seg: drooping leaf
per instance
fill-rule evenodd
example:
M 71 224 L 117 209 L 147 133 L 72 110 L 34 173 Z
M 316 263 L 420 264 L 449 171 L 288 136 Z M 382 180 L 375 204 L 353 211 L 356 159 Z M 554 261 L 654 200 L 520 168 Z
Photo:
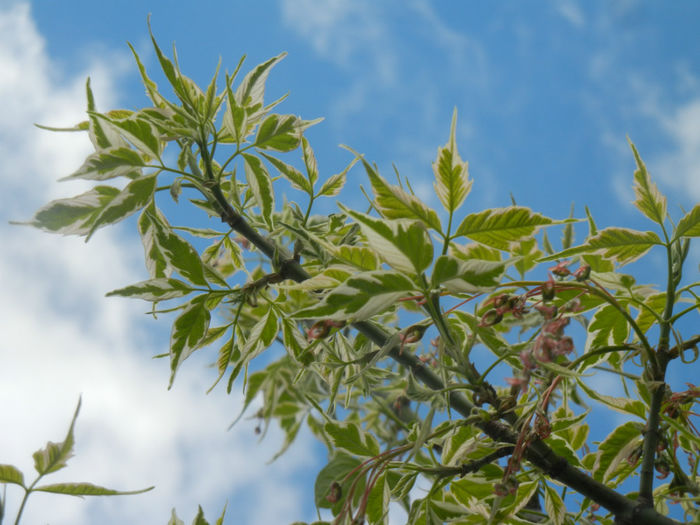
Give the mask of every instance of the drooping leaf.
M 634 204 L 640 211 L 650 219 L 660 225 L 663 225 L 666 215 L 667 202 L 665 197 L 659 191 L 655 183 L 653 183 L 641 158 L 635 146 L 628 138 L 628 141 L 634 155 L 637 168 L 634 173 L 634 189 L 636 198 Z
M 244 162 L 247 181 L 252 191 L 261 213 L 267 224 L 271 226 L 272 217 L 271 216 L 274 209 L 274 193 L 271 178 L 265 166 L 262 162 L 259 157 L 244 153 L 243 155 L 245 162 Z
M 93 115 L 101 122 L 102 126 L 120 135 L 134 146 L 141 153 L 151 158 L 160 160 L 160 156 L 162 147 L 157 131 L 153 125 L 145 119 L 137 117 L 132 117 L 122 120 L 120 119 L 110 118 L 104 114 L 96 113 Z
M 294 317 L 298 319 L 312 319 L 351 320 L 355 321 L 364 320 L 383 312 L 395 305 L 397 300 L 408 295 L 416 287 L 410 280 L 401 274 L 391 271 L 377 270 L 357 274 L 346 281 L 341 285 L 327 293 L 322 300 L 316 305 L 305 308 L 295 313 Z
M 107 496 L 130 495 L 140 494 L 154 489 L 153 486 L 143 489 L 131 491 L 121 491 L 110 489 L 89 483 L 83 482 L 77 483 L 61 483 L 49 484 L 35 487 L 34 490 L 37 491 L 76 496 L 80 497 L 85 496 Z
M 60 443 L 48 442 L 45 448 L 36 451 L 33 455 L 35 470 L 41 475 L 45 475 L 60 470 L 66 466 L 68 459 L 73 456 L 73 450 L 75 442 L 74 437 L 74 426 L 81 407 L 81 400 L 79 400 L 69 427 L 69 429 L 64 440 Z
M 22 472 L 18 469 L 12 465 L 6 464 L 0 464 L 0 483 L 10 483 L 19 485 L 24 487 L 24 477 Z
M 255 141 L 255 147 L 283 152 L 287 152 L 296 149 L 300 142 L 300 132 L 298 124 L 299 119 L 293 115 L 285 115 L 271 114 L 266 117 L 259 127 Z
M 456 236 L 465 236 L 475 241 L 500 250 L 508 250 L 511 243 L 532 236 L 540 227 L 553 224 L 553 220 L 525 207 L 513 206 L 505 208 L 493 208 L 469 215 L 462 221 L 456 232 Z
M 663 244 L 657 234 L 651 231 L 643 232 L 625 228 L 609 227 L 600 231 L 594 236 L 590 238 L 583 244 L 540 259 L 540 261 L 546 261 L 558 259 L 564 259 L 575 255 L 591 253 L 598 253 L 623 265 L 635 261 L 641 257 L 654 246 Z
M 390 492 L 387 480 L 388 475 L 386 470 L 376 478 L 367 500 L 366 515 L 370 525 L 384 525 L 388 524 L 389 512 Z
M 462 292 L 469 293 L 490 292 L 499 284 L 508 263 L 498 261 L 490 261 L 474 259 L 470 260 L 463 260 L 450 255 L 441 255 L 435 262 L 431 279 L 431 283 L 433 287 L 443 286 L 451 292 L 456 293 Z
M 457 108 L 454 109 L 449 139 L 445 146 L 438 149 L 437 159 L 433 164 L 435 179 L 434 187 L 441 202 L 447 211 L 452 213 L 463 203 L 470 191 L 473 181 L 469 179 L 468 168 L 468 163 L 462 160 L 458 152 L 456 142 Z
M 418 275 L 424 271 L 431 264 L 433 257 L 433 249 L 432 242 L 425 227 L 421 222 L 404 220 L 389 220 L 372 217 L 368 215 L 350 210 L 341 205 L 342 209 L 359 223 L 368 240 L 370 247 L 391 267 L 401 272 Z
M 700 203 L 682 217 L 678 223 L 674 236 L 674 240 L 684 237 L 700 237 Z
M 324 425 L 324 431 L 327 433 L 334 448 L 340 449 L 352 455 L 368 457 L 372 457 L 378 455 L 380 451 L 379 444 L 371 433 L 362 430 L 358 424 L 352 422 L 330 421 Z
M 40 208 L 27 224 L 52 233 L 60 233 L 66 235 L 86 235 L 91 229 L 96 219 L 105 207 L 120 194 L 120 189 L 108 186 L 97 186 L 89 191 L 72 198 L 54 200 Z
M 121 221 L 132 214 L 146 206 L 153 196 L 155 190 L 157 179 L 157 173 L 132 180 L 129 184 L 109 201 L 95 218 L 86 236 L 86 242 L 90 239 L 92 235 L 98 228 Z
M 561 497 L 553 487 L 546 483 L 543 483 L 544 492 L 545 508 L 547 515 L 554 525 L 561 525 L 565 522 L 566 514 L 566 507 Z
M 145 207 L 138 219 L 137 226 L 141 239 L 144 250 L 145 260 L 146 266 L 151 278 L 164 278 L 170 276 L 172 269 L 169 265 L 165 254 L 158 241 L 157 233 L 161 228 L 156 226 L 165 222 L 165 219 L 155 206 L 155 202 L 151 201 L 149 205 Z
M 162 301 L 185 296 L 193 291 L 193 288 L 179 280 L 171 278 L 155 278 L 137 283 L 120 289 L 114 290 L 106 294 L 106 296 L 118 296 L 142 299 L 148 301 Z
M 106 180 L 117 177 L 123 176 L 132 177 L 139 176 L 141 172 L 141 167 L 146 165 L 139 153 L 130 148 L 124 147 L 114 147 L 100 150 L 88 156 L 80 168 L 72 174 L 59 180 L 83 179 L 90 180 Z
M 176 371 L 185 359 L 195 350 L 206 335 L 210 323 L 211 315 L 206 306 L 203 296 L 199 296 L 190 301 L 173 323 L 170 341 L 170 357 L 171 375 L 169 385 L 171 389 L 174 380 Z

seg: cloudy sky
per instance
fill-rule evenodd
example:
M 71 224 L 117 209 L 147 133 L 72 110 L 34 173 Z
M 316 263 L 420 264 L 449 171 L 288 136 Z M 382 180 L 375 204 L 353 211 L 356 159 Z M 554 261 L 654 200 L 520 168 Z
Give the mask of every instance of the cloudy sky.
M 437 146 L 445 142 L 453 107 L 459 111 L 458 144 L 475 180 L 469 211 L 510 204 L 510 193 L 520 203 L 559 218 L 567 215 L 571 203 L 588 204 L 601 227 L 616 221 L 631 227 L 647 228 L 630 206 L 633 159 L 626 144 L 627 135 L 635 142 L 675 213 L 700 201 L 700 2 L 677 0 L 671 3 L 635 1 L 459 2 L 340 0 L 287 0 L 252 2 L 93 1 L 1 0 L 0 5 L 0 307 L 0 463 L 15 463 L 31 478 L 31 453 L 49 440 L 62 440 L 79 395 L 84 403 L 76 428 L 77 455 L 54 480 L 90 481 L 123 490 L 157 485 L 153 493 L 127 498 L 80 500 L 41 494 L 31 499 L 23 523 L 81 524 L 100 523 L 165 523 L 174 504 L 188 523 L 200 502 L 212 517 L 226 504 L 240 517 L 235 523 L 280 523 L 314 519 L 311 484 L 324 459 L 323 452 L 304 434 L 289 454 L 268 467 L 264 465 L 282 441 L 274 431 L 259 445 L 249 420 L 226 432 L 240 405 L 240 397 L 217 390 L 207 396 L 209 356 L 193 357 L 167 392 L 168 364 L 150 357 L 167 350 L 168 327 L 143 315 L 145 304 L 103 296 L 108 291 L 145 278 L 141 249 L 132 224 L 100 231 L 89 243 L 8 225 L 9 220 L 26 219 L 47 200 L 83 191 L 81 184 L 54 182 L 77 168 L 90 149 L 86 136 L 40 132 L 32 123 L 66 126 L 84 119 L 84 80 L 90 75 L 100 109 L 138 108 L 147 103 L 125 42 L 132 42 L 154 75 L 157 67 L 147 37 L 147 14 L 163 49 L 175 41 L 183 72 L 201 83 L 208 81 L 220 56 L 223 69 L 232 70 L 243 53 L 250 67 L 284 50 L 290 53 L 268 80 L 269 99 L 290 92 L 283 111 L 326 120 L 308 133 L 325 176 L 343 169 L 350 156 L 337 145 L 346 143 L 375 161 L 387 175 L 394 164 L 428 202 L 436 204 L 429 177 Z M 365 175 L 353 170 L 343 199 L 353 200 Z M 7 516 L 13 517 L 20 494 L 9 488 Z

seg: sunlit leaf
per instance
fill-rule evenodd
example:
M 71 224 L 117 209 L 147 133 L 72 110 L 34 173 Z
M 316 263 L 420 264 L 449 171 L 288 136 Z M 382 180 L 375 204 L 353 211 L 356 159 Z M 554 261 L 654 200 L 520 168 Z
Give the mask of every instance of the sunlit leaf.
M 274 192 L 271 178 L 265 166 L 258 156 L 243 153 L 246 177 L 255 198 L 257 204 L 263 217 L 270 226 L 271 224 L 271 216 L 274 209 Z
M 540 259 L 542 261 L 546 261 L 558 259 L 564 259 L 575 255 L 591 253 L 598 253 L 623 265 L 637 260 L 654 246 L 663 244 L 657 234 L 651 231 L 643 232 L 625 228 L 609 227 L 600 231 L 594 236 L 590 238 L 583 244 Z
M 172 327 L 170 342 L 170 352 L 171 374 L 169 388 L 172 387 L 176 371 L 185 359 L 197 348 L 199 344 L 206 335 L 211 317 L 211 315 L 205 304 L 204 298 L 200 296 L 192 300 L 184 309 L 176 319 Z
M 694 206 L 692 210 L 684 215 L 679 221 L 675 231 L 674 240 L 683 237 L 700 237 L 700 203 L 699 205 Z
M 368 240 L 370 247 L 391 267 L 401 272 L 417 275 L 423 272 L 431 264 L 433 257 L 433 249 L 432 242 L 424 225 L 418 221 L 400 220 L 389 220 L 372 217 L 368 215 L 350 210 L 341 205 L 342 209 L 359 223 Z
M 295 149 L 300 144 L 300 133 L 298 125 L 298 118 L 293 115 L 285 115 L 271 114 L 266 117 L 259 127 L 255 141 L 255 145 L 259 148 L 285 152 Z
M 663 225 L 666 215 L 666 210 L 667 206 L 666 199 L 659 191 L 655 183 L 652 182 L 646 168 L 633 143 L 628 139 L 629 144 L 633 151 L 637 168 L 634 173 L 634 189 L 636 198 L 634 202 L 635 206 L 645 215 L 650 219 L 658 224 Z
M 646 420 L 646 409 L 644 404 L 640 399 L 619 398 L 602 394 L 587 385 L 583 381 L 579 381 L 579 386 L 593 399 L 602 403 L 612 409 L 628 415 L 633 415 L 640 418 L 642 420 Z
M 490 292 L 498 285 L 507 266 L 507 262 L 499 262 L 474 259 L 470 260 L 464 260 L 458 259 L 451 255 L 442 255 L 436 260 L 431 278 L 432 287 L 442 286 L 454 293 L 464 292 L 469 293 Z
M 599 445 L 596 460 L 592 472 L 593 478 L 599 481 L 606 482 L 617 466 L 620 462 L 626 460 L 634 448 L 642 442 L 642 424 L 635 422 L 627 422 L 619 426 L 608 435 Z
M 24 477 L 22 472 L 18 469 L 12 465 L 6 464 L 0 464 L 0 483 L 10 483 L 19 485 L 24 487 Z
M 540 227 L 555 223 L 552 219 L 548 218 L 525 207 L 513 206 L 505 208 L 492 208 L 476 213 L 468 215 L 462 222 L 456 232 L 456 236 L 465 236 L 475 241 L 500 250 L 508 250 L 511 243 L 532 236 Z
M 434 187 L 441 202 L 448 212 L 452 213 L 463 203 L 470 191 L 473 181 L 469 179 L 468 168 L 468 163 L 462 160 L 457 150 L 456 139 L 457 110 L 454 109 L 449 139 L 446 145 L 438 149 L 437 159 L 433 164 L 435 179 Z
M 544 492 L 545 508 L 547 515 L 554 525 L 561 525 L 565 522 L 566 514 L 566 507 L 561 497 L 554 488 L 545 483 L 543 484 Z
M 315 155 L 306 137 L 302 137 L 302 155 L 308 178 L 312 186 L 314 185 L 318 178 L 318 167 Z
M 106 180 L 117 177 L 124 176 L 130 177 L 139 176 L 141 172 L 140 168 L 146 165 L 139 153 L 128 147 L 113 147 L 100 150 L 88 156 L 84 163 L 76 172 L 60 180 L 80 179 L 95 180 Z
M 327 293 L 318 304 L 301 310 L 295 313 L 294 317 L 298 319 L 312 319 L 316 318 L 338 320 L 363 320 L 385 311 L 394 306 L 397 300 L 409 294 L 416 287 L 408 278 L 396 272 L 381 270 L 360 273 L 350 278 L 341 285 Z
M 162 147 L 157 131 L 151 123 L 144 119 L 136 117 L 132 117 L 122 120 L 110 118 L 103 114 L 95 113 L 94 116 L 101 121 L 102 127 L 120 135 L 133 145 L 137 150 L 151 158 L 156 159 L 160 159 Z
M 309 181 L 302 173 L 292 166 L 262 151 L 261 155 L 273 165 L 292 185 L 295 188 L 305 192 L 310 195 L 313 194 L 313 189 Z
M 334 447 L 345 451 L 352 455 L 372 457 L 378 455 L 380 450 L 379 445 L 375 438 L 369 433 L 361 429 L 359 425 L 351 422 L 329 421 L 324 427 L 325 432 L 327 433 Z
M 136 298 L 151 301 L 161 301 L 184 296 L 192 292 L 194 290 L 185 283 L 179 280 L 170 278 L 156 278 L 137 283 L 123 288 L 112 291 L 106 294 L 108 296 L 118 296 Z
M 591 350 L 603 347 L 623 344 L 627 339 L 630 328 L 626 319 L 616 308 L 611 305 L 605 305 L 597 310 L 594 314 L 588 327 L 588 334 L 586 342 L 586 349 Z

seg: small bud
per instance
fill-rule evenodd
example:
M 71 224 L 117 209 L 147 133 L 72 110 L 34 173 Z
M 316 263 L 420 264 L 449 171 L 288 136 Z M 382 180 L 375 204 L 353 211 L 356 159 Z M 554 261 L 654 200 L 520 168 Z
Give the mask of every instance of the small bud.
M 484 314 L 479 324 L 480 327 L 488 327 L 497 324 L 502 320 L 503 316 L 501 312 L 495 309 L 491 309 Z
M 571 271 L 567 267 L 570 263 L 570 261 L 561 261 L 549 269 L 550 272 L 558 277 L 565 277 L 571 274 Z
M 336 503 L 341 499 L 342 495 L 342 490 L 341 485 L 335 481 L 331 484 L 328 495 L 326 496 L 326 500 L 331 503 Z
M 591 271 L 590 265 L 581 265 L 578 269 L 574 271 L 573 275 L 577 281 L 584 281 L 588 279 L 590 275 Z
M 544 302 L 550 301 L 554 298 L 556 293 L 554 280 L 550 277 L 547 281 L 543 283 L 542 288 L 542 298 Z

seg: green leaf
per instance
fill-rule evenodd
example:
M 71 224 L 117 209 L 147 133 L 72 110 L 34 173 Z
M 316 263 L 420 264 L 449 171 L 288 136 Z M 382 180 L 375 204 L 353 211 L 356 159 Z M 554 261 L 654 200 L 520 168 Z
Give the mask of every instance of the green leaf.
M 373 435 L 361 429 L 359 425 L 351 422 L 329 421 L 324 425 L 324 431 L 328 434 L 332 446 L 338 449 L 343 450 L 352 455 L 367 457 L 373 457 L 379 454 L 380 448 L 378 443 Z
M 257 66 L 245 76 L 241 83 L 236 91 L 236 100 L 242 106 L 247 107 L 262 106 L 264 98 L 265 84 L 271 68 L 286 56 L 286 52 L 274 57 Z
M 628 138 L 628 141 L 634 155 L 637 167 L 634 173 L 634 188 L 636 199 L 634 203 L 637 208 L 647 217 L 658 224 L 663 226 L 666 215 L 667 204 L 666 199 L 659 191 L 656 185 L 652 181 L 642 160 L 635 146 Z
M 334 455 L 327 464 L 319 473 L 316 479 L 314 489 L 314 495 L 315 503 L 318 508 L 340 508 L 354 477 L 352 476 L 344 482 L 343 481 L 349 473 L 355 470 L 360 464 L 362 460 L 344 453 L 339 453 Z M 332 503 L 327 498 L 329 495 L 331 486 L 334 482 L 340 484 L 341 488 L 341 498 L 338 502 Z
M 299 319 L 314 319 L 351 320 L 356 321 L 365 320 L 387 310 L 396 305 L 397 301 L 415 289 L 415 285 L 403 275 L 392 271 L 379 270 L 360 273 L 350 278 L 341 285 L 331 291 L 316 305 L 305 308 L 295 313 L 293 317 Z
M 443 286 L 452 293 L 475 293 L 492 291 L 500 282 L 508 263 L 475 259 L 469 260 L 462 260 L 450 255 L 441 255 L 435 262 L 431 279 L 431 286 L 435 288 Z
M 180 280 L 169 278 L 156 278 L 137 283 L 126 287 L 109 292 L 105 296 L 118 296 L 142 299 L 148 301 L 162 301 L 185 296 L 195 290 Z
M 152 278 L 161 278 L 168 277 L 171 273 L 172 268 L 169 265 L 163 249 L 158 242 L 157 232 L 161 229 L 160 225 L 165 223 L 165 219 L 155 205 L 153 199 L 148 206 L 143 210 L 138 219 L 137 226 L 141 239 L 144 250 L 145 262 L 148 272 Z
M 375 169 L 372 165 L 365 160 L 363 156 L 348 147 L 347 149 L 356 155 L 356 159 L 361 159 L 370 181 L 374 195 L 374 205 L 385 218 L 392 219 L 418 219 L 434 230 L 441 231 L 440 221 L 436 212 L 415 196 L 394 185 L 390 185 Z
M 198 296 L 189 302 L 182 312 L 177 318 L 173 324 L 170 341 L 170 353 L 171 375 L 168 389 L 171 388 L 175 377 L 175 373 L 184 360 L 196 350 L 199 344 L 206 335 L 210 321 L 211 315 L 205 304 L 204 296 Z
M 305 192 L 311 196 L 313 193 L 313 188 L 309 181 L 302 173 L 292 166 L 264 152 L 260 152 L 263 157 L 267 160 L 291 183 L 294 188 Z
M 642 442 L 641 423 L 631 422 L 627 422 L 619 426 L 608 435 L 598 448 L 596 460 L 592 472 L 593 478 L 598 481 L 607 482 L 619 464 L 627 458 L 637 445 Z
M 588 387 L 583 381 L 579 380 L 578 384 L 591 398 L 602 403 L 612 409 L 625 414 L 637 416 L 644 421 L 646 418 L 646 409 L 644 403 L 638 399 L 619 398 L 598 393 L 595 389 Z
M 692 210 L 683 216 L 678 223 L 674 236 L 674 241 L 682 237 L 700 237 L 700 203 L 699 205 L 694 206 Z
M 74 427 L 81 405 L 81 400 L 79 399 L 67 434 L 63 442 L 58 443 L 48 442 L 45 448 L 38 450 L 33 454 L 35 470 L 42 476 L 60 470 L 66 466 L 68 459 L 73 456 L 73 450 L 75 442 L 74 437 Z
M 462 160 L 458 152 L 456 142 L 457 108 L 454 109 L 449 139 L 446 145 L 438 149 L 437 159 L 433 164 L 435 179 L 434 187 L 441 202 L 447 211 L 451 214 L 462 204 L 469 193 L 473 182 L 469 179 L 468 168 L 468 163 Z
M 36 487 L 33 490 L 37 491 L 76 496 L 80 497 L 85 496 L 105 496 L 132 495 L 139 494 L 153 490 L 153 486 L 143 489 L 131 491 L 119 491 L 110 489 L 89 483 L 83 482 L 77 483 L 60 483 L 44 485 Z
M 203 265 L 198 253 L 189 243 L 175 233 L 166 225 L 154 222 L 155 227 L 155 240 L 159 254 L 166 263 L 169 268 L 174 268 L 185 278 L 196 285 L 206 286 L 207 282 L 204 273 Z
M 141 169 L 145 164 L 140 154 L 132 149 L 127 147 L 113 147 L 105 149 L 99 150 L 88 157 L 80 168 L 72 174 L 59 180 L 83 179 L 90 180 L 105 180 L 117 177 L 123 176 L 132 178 L 141 174 Z
M 302 137 L 302 155 L 308 178 L 312 186 L 312 188 L 318 179 L 318 168 L 315 155 L 308 141 L 305 137 Z
M 419 275 L 428 268 L 433 258 L 433 247 L 432 242 L 425 227 L 422 222 L 397 219 L 398 220 L 390 220 L 372 217 L 368 215 L 350 210 L 340 204 L 343 211 L 360 223 L 361 228 L 366 237 L 371 248 L 390 266 L 400 272 L 415 275 Z
M 475 241 L 500 250 L 509 250 L 511 243 L 532 236 L 540 227 L 552 224 L 556 222 L 525 207 L 513 206 L 505 208 L 493 208 L 469 215 L 463 220 L 456 232 L 456 236 L 465 236 Z
M 167 525 L 184 525 L 183 521 L 179 519 L 174 508 L 173 508 L 171 513 L 171 517 Z
M 90 239 L 93 233 L 100 227 L 118 222 L 129 216 L 144 207 L 152 198 L 155 190 L 157 179 L 157 173 L 132 180 L 123 190 L 107 203 L 92 224 L 90 229 L 86 236 L 86 242 Z
M 644 300 L 644 304 L 647 308 L 640 308 L 639 314 L 635 320 L 638 326 L 643 332 L 647 332 L 657 321 L 658 318 L 652 314 L 649 310 L 656 313 L 660 317 L 661 317 L 666 306 L 666 292 L 662 292 L 649 295 Z
M 105 149 L 113 147 L 118 147 L 127 146 L 126 141 L 113 129 L 103 125 L 96 112 L 96 106 L 90 84 L 90 77 L 86 82 L 87 110 L 89 118 L 89 136 L 92 143 L 96 150 Z
M 377 256 L 374 251 L 366 247 L 361 246 L 341 245 L 334 251 L 333 255 L 344 263 L 352 265 L 363 270 L 376 270 L 378 267 L 378 263 Z
M 367 499 L 366 516 L 370 525 L 384 525 L 388 523 L 388 518 L 390 498 L 390 492 L 387 480 L 387 471 L 385 470 L 377 477 Z
M 593 350 L 598 348 L 623 344 L 627 340 L 630 328 L 624 316 L 613 306 L 608 304 L 598 309 L 594 314 L 588 327 L 587 341 L 585 346 L 586 350 Z
M 96 186 L 91 190 L 72 198 L 53 200 L 39 209 L 27 224 L 52 233 L 60 233 L 66 235 L 85 235 L 90 231 L 95 220 L 103 210 L 120 192 L 117 188 L 106 186 Z
M 301 135 L 298 124 L 299 120 L 295 115 L 285 115 L 271 114 L 264 119 L 258 130 L 255 142 L 255 146 L 259 148 L 285 152 L 291 151 L 298 147 Z
M 543 483 L 544 492 L 545 508 L 547 515 L 554 525 L 561 525 L 565 522 L 566 514 L 566 507 L 562 499 L 555 489 L 546 483 Z
M 11 483 L 19 485 L 24 487 L 24 477 L 22 472 L 18 469 L 12 465 L 6 464 L 0 464 L 0 483 Z
M 199 505 L 197 514 L 194 519 L 193 524 L 194 525 L 209 525 L 208 521 L 205 518 L 203 510 L 201 506 L 202 505 Z
M 120 135 L 134 146 L 138 151 L 147 156 L 154 159 L 160 160 L 160 156 L 162 147 L 157 131 L 153 125 L 145 119 L 134 116 L 123 120 L 108 117 L 104 114 L 94 113 L 94 116 L 101 121 L 102 126 Z
M 580 254 L 599 253 L 605 257 L 614 260 L 623 265 L 637 260 L 655 245 L 664 245 L 657 234 L 651 231 L 643 232 L 625 228 L 609 227 L 600 231 L 594 236 L 590 238 L 583 244 L 540 259 L 540 261 L 547 261 L 561 259 Z
M 316 196 L 327 196 L 329 197 L 337 195 L 341 190 L 346 182 L 346 178 L 347 168 L 343 172 L 333 175 L 327 179 L 318 192 Z
M 272 226 L 272 213 L 274 209 L 274 193 L 271 178 L 265 166 L 258 156 L 243 153 L 247 181 L 252 191 L 262 216 L 270 227 Z

